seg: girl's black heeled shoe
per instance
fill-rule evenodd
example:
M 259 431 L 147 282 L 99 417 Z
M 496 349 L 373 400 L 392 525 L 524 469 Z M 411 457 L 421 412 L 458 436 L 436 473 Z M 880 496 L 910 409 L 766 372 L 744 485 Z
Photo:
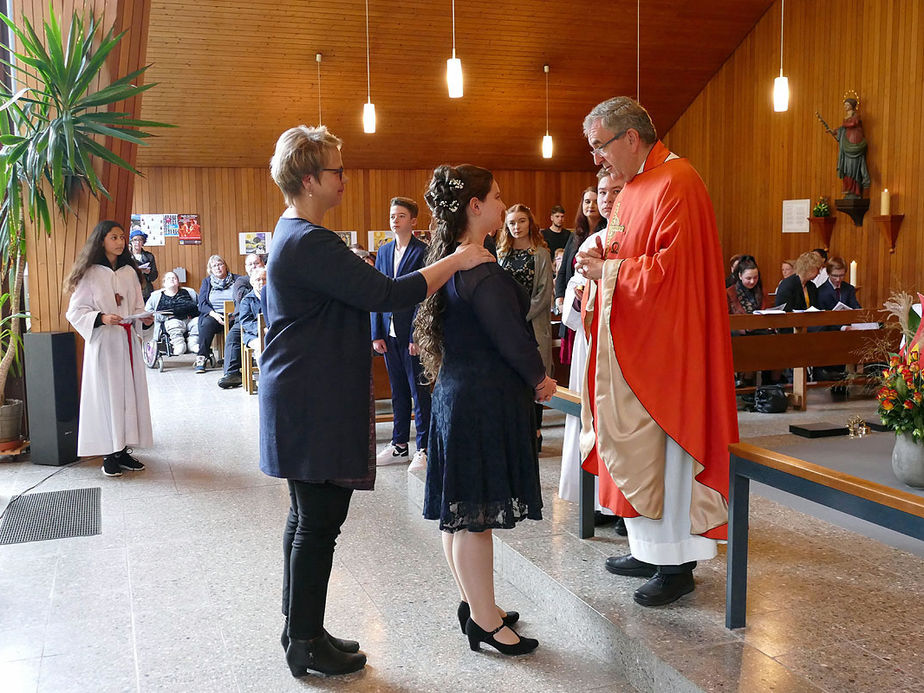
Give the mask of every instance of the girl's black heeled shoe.
M 466 624 L 471 616 L 470 611 L 470 605 L 464 601 L 460 601 L 457 613 L 461 630 L 463 634 L 466 634 Z M 519 613 L 514 611 L 509 611 L 503 618 L 503 625 L 507 626 L 511 626 L 519 620 Z
M 481 642 L 490 645 L 503 655 L 514 656 L 530 653 L 538 647 L 538 640 L 520 636 L 511 628 L 510 630 L 519 637 L 519 641 L 512 645 L 499 642 L 493 636 L 507 625 L 503 624 L 490 632 L 485 631 L 470 618 L 465 626 L 471 650 L 479 651 Z
M 355 653 L 359 651 L 360 647 L 358 641 L 338 638 L 331 635 L 325 630 L 324 632 L 331 642 L 334 647 L 342 652 L 349 653 Z M 287 651 L 290 641 L 288 631 L 288 621 L 285 621 L 284 628 L 280 640 L 283 649 Z
M 309 670 L 328 675 L 343 675 L 358 671 L 366 665 L 366 655 L 359 653 L 351 653 L 343 652 L 334 647 L 326 633 L 310 640 L 303 640 L 291 639 L 286 652 L 286 659 L 291 672 L 294 677 L 306 676 Z

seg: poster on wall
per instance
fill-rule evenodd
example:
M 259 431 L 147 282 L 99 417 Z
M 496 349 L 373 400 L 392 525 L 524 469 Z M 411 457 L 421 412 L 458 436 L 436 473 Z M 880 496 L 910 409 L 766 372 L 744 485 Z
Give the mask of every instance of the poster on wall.
M 147 237 L 145 244 L 147 246 L 161 246 L 165 245 L 164 226 L 164 214 L 140 214 L 140 226 L 141 230 Z
M 412 232 L 414 236 L 425 243 L 429 245 L 431 241 L 432 237 L 432 232 L 428 229 L 416 230 L 415 228 Z
M 245 232 L 239 234 L 239 248 L 241 256 L 254 253 L 262 255 L 268 254 L 270 247 L 272 236 L 272 232 Z
M 381 245 L 394 238 L 395 234 L 393 231 L 388 230 L 386 231 L 368 231 L 368 245 L 367 250 L 376 253 Z
M 164 237 L 178 237 L 178 215 L 174 214 L 164 214 Z
M 198 214 L 178 214 L 177 218 L 179 243 L 182 245 L 199 245 L 202 243 L 201 228 Z
M 334 233 L 336 233 L 344 242 L 347 246 L 358 243 L 358 233 L 355 231 L 338 231 Z
M 782 233 L 809 233 L 810 225 L 808 220 L 811 210 L 811 199 L 797 199 L 795 200 L 784 200 L 782 204 Z

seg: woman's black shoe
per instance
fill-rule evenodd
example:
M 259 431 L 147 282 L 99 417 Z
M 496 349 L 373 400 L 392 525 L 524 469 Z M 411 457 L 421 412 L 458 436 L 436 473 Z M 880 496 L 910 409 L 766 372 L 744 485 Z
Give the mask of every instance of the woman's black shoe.
M 326 630 L 324 631 L 334 647 L 342 652 L 351 653 L 355 653 L 359 651 L 360 647 L 357 641 L 338 638 L 330 635 Z M 285 621 L 284 628 L 280 640 L 283 649 L 287 651 L 290 640 L 288 633 L 288 621 Z
M 286 659 L 291 672 L 294 677 L 306 676 L 309 670 L 328 675 L 343 675 L 358 671 L 366 665 L 366 655 L 359 653 L 352 653 L 342 652 L 333 645 L 326 632 L 320 636 L 309 640 L 291 639 L 286 652 Z
M 529 653 L 536 649 L 539 643 L 536 639 L 522 637 L 511 628 L 509 629 L 520 638 L 516 644 L 505 644 L 497 641 L 493 636 L 506 626 L 502 623 L 499 627 L 489 632 L 485 631 L 470 618 L 466 624 L 466 630 L 471 650 L 478 651 L 482 642 L 493 647 L 502 654 L 509 656 L 515 656 Z
M 457 613 L 461 630 L 464 635 L 466 632 L 466 624 L 470 617 L 470 605 L 464 601 L 460 601 Z M 514 611 L 508 611 L 503 618 L 503 625 L 507 626 L 511 626 L 519 620 L 519 613 Z

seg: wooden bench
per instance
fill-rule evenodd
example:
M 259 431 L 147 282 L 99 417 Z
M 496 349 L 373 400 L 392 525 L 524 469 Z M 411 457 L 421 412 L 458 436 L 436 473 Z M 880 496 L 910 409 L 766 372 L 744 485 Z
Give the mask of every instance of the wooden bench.
M 793 457 L 745 443 L 729 445 L 730 459 L 729 523 L 727 556 L 726 627 L 730 629 L 744 627 L 746 619 L 749 488 L 750 479 L 918 539 L 924 538 L 924 497 L 886 486 Z
M 899 332 L 883 329 L 809 332 L 808 328 L 879 322 L 885 319 L 883 311 L 857 310 L 770 314 L 742 314 L 729 316 L 732 332 L 732 346 L 735 372 L 793 369 L 792 399 L 794 407 L 800 410 L 806 410 L 807 368 L 861 363 L 869 360 L 868 355 L 879 352 L 885 343 L 894 351 L 898 347 Z M 772 334 L 733 334 L 737 331 L 781 329 L 793 329 L 792 333 Z

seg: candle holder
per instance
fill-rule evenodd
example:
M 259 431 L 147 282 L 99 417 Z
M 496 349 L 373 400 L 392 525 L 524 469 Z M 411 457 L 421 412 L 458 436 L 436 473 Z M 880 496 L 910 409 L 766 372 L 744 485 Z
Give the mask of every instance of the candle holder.
M 890 214 L 886 215 L 879 215 L 872 218 L 879 224 L 883 234 L 890 247 L 889 254 L 894 254 L 895 250 L 895 246 L 904 215 L 898 214 Z
M 847 421 L 847 426 L 849 433 L 849 438 L 860 438 L 870 433 L 870 429 L 864 419 L 859 416 L 855 416 Z

